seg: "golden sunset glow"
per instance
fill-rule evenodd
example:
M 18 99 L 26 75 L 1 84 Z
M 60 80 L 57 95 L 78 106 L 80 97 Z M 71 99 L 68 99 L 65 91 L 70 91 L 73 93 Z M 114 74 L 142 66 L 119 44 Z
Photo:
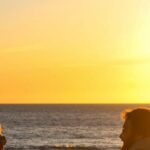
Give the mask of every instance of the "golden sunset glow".
M 4 0 L 0 2 L 0 65 L 0 103 L 146 103 L 150 103 L 150 35 L 150 2 L 147 0 L 94 0 L 56 0 L 52 1 L 48 0 Z

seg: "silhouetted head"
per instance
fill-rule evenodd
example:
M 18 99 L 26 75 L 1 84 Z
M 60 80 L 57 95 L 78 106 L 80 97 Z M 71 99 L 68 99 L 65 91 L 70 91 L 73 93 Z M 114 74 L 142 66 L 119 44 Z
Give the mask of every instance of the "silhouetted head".
M 128 149 L 136 140 L 141 139 L 146 137 L 150 137 L 150 109 L 146 108 L 135 108 L 137 109 L 128 110 L 124 110 L 126 111 L 122 112 L 121 116 L 124 121 L 124 123 L 121 135 L 120 136 L 120 137 L 124 144 L 123 145 L 122 150 L 128 150 Z

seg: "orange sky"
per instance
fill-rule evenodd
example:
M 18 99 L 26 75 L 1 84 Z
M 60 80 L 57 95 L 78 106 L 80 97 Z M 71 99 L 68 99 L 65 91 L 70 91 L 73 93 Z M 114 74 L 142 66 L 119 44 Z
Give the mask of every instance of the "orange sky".
M 133 103 L 150 102 L 150 41 L 150 4 L 149 0 L 71 0 L 57 0 L 53 1 L 47 0 L 6 0 L 0 2 L 0 69 L 0 103 L 129 103 Z

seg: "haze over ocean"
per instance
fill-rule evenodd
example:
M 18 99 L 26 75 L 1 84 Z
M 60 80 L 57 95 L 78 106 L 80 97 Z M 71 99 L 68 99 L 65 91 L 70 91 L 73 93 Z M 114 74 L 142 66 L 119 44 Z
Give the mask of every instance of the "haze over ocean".
M 114 150 L 119 149 L 122 143 L 119 137 L 121 131 L 122 123 L 120 117 L 120 112 L 127 108 L 134 108 L 140 105 L 126 105 L 128 104 L 120 105 L 112 105 L 107 105 L 0 105 L 0 121 L 4 127 L 4 133 L 8 141 L 6 146 L 6 150 L 18 150 L 22 149 L 31 150 L 35 149 L 38 150 L 66 149 L 87 149 Z

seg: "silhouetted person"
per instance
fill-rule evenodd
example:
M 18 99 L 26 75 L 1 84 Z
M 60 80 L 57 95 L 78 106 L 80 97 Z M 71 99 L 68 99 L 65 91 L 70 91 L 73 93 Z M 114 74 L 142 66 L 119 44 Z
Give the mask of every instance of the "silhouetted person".
M 6 143 L 6 139 L 4 135 L 3 134 L 3 129 L 1 125 L 0 126 L 0 150 L 3 150 L 3 148 Z
M 122 112 L 122 118 L 124 119 L 124 123 L 121 135 L 120 136 L 121 140 L 123 141 L 123 145 L 121 149 L 122 150 L 150 150 L 150 109 L 146 108 L 138 108 L 130 110 Z

